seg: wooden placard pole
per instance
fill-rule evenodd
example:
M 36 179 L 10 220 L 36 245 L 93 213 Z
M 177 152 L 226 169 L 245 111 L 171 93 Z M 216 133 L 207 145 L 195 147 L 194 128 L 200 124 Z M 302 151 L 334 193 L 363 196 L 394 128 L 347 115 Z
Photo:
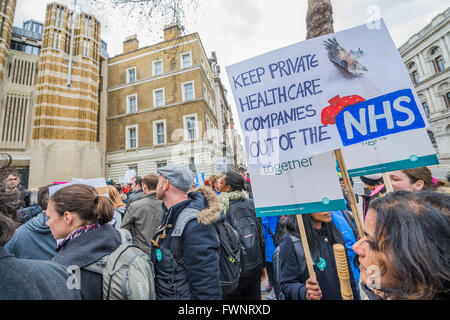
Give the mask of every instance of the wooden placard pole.
M 357 226 L 359 235 L 362 240 L 363 237 L 362 224 L 361 224 L 358 206 L 357 207 L 356 199 L 347 170 L 346 168 L 341 149 L 336 149 L 338 150 L 333 150 L 340 169 L 345 187 L 347 191 L 349 203 Z
M 386 173 L 382 173 L 382 175 L 385 187 L 386 187 L 386 192 L 393 192 L 393 189 L 391 181 L 389 177 L 388 173 L 384 172 Z
M 311 278 L 315 280 L 316 280 L 316 277 L 312 263 L 312 260 L 308 242 L 304 225 L 303 221 L 302 216 L 301 214 L 297 214 L 296 217 L 297 217 L 297 221 L 299 228 L 301 240 L 306 260 L 309 276 Z

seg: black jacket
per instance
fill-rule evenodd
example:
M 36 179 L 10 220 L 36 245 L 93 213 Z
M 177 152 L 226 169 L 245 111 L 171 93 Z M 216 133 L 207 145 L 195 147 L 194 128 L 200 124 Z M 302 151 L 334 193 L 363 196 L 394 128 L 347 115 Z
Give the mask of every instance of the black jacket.
M 76 290 L 70 290 L 67 285 L 68 276 L 64 267 L 52 261 L 43 261 L 19 259 L 8 253 L 3 246 L 0 246 L 0 300 L 80 300 L 80 293 Z
M 206 188 L 200 188 L 198 192 L 192 192 L 188 194 L 189 199 L 175 205 L 168 209 L 163 203 L 163 222 L 162 226 L 153 237 L 153 241 L 166 230 L 166 237 L 159 240 L 159 248 L 152 244 L 151 255 L 155 270 L 155 287 L 158 300 L 221 300 L 221 290 L 219 260 L 219 239 L 213 223 L 220 218 L 220 203 L 217 196 L 213 191 Z M 188 222 L 181 237 L 184 264 L 176 264 L 172 255 L 171 246 L 173 228 L 179 215 L 185 208 L 192 208 L 200 211 L 198 218 Z
M 281 276 L 280 277 L 281 289 L 287 300 L 305 300 L 306 288 L 305 284 L 309 276 L 307 268 L 305 256 L 301 245 L 299 247 L 300 251 L 296 250 L 293 241 L 289 235 L 285 235 L 280 244 L 280 251 L 279 256 Z M 342 300 L 340 289 L 340 285 L 332 245 L 328 240 L 326 235 L 321 229 L 321 241 L 324 241 L 326 250 L 322 257 L 325 261 L 326 265 L 323 271 L 319 270 L 317 264 L 313 262 L 313 266 L 316 276 L 318 282 L 322 292 L 322 300 Z M 354 300 L 359 300 L 359 296 L 357 292 L 356 286 L 350 266 L 347 261 L 350 277 L 350 283 L 352 288 Z
M 120 233 L 109 224 L 106 224 L 101 227 L 90 231 L 85 232 L 67 242 L 56 255 L 53 260 L 65 266 L 77 266 L 81 268 L 81 296 L 83 300 L 102 300 L 102 275 L 82 269 L 86 266 L 111 253 L 120 246 L 121 242 Z

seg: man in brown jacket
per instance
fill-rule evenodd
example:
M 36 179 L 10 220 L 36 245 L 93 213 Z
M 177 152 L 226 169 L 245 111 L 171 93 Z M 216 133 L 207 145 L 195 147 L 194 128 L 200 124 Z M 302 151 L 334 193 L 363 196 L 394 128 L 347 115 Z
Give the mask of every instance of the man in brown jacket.
M 142 184 L 143 192 L 146 193 L 144 197 L 130 204 L 125 213 L 121 226 L 121 228 L 128 230 L 132 235 L 133 239 L 133 243 L 146 253 L 150 254 L 150 243 L 153 236 L 156 232 L 162 221 L 162 201 L 156 199 L 156 188 L 158 181 L 156 174 L 149 174 L 143 178 Z

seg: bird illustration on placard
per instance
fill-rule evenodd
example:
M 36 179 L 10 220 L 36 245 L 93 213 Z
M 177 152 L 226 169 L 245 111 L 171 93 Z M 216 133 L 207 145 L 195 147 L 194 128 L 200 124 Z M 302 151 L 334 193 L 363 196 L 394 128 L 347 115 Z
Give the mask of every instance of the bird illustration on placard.
M 348 52 L 343 48 L 339 44 L 335 38 L 330 38 L 324 41 L 327 50 L 329 59 L 345 72 L 351 75 L 356 76 L 360 76 L 364 74 L 368 69 L 361 64 L 361 63 L 357 61 L 364 52 L 359 48 L 355 51 L 351 50 Z

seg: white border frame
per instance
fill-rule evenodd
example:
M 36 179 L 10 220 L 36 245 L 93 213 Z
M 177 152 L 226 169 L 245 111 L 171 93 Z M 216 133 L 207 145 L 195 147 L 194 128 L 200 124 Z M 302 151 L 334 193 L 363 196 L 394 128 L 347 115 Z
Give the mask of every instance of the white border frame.
M 189 141 L 197 139 L 199 139 L 200 134 L 199 129 L 199 124 L 198 117 L 197 113 L 192 113 L 194 114 L 183 115 L 183 119 L 184 137 L 184 141 Z M 189 139 L 189 134 L 188 132 L 186 119 L 191 117 L 194 117 L 195 119 L 195 130 L 196 130 L 194 139 Z
M 162 88 L 158 88 L 153 90 L 152 92 L 153 96 L 153 107 L 155 108 L 164 107 L 166 105 L 165 94 L 165 90 L 163 86 Z M 163 104 L 161 106 L 157 106 L 156 103 L 156 91 L 161 91 L 162 89 L 163 95 Z
M 133 150 L 138 148 L 139 147 L 138 136 L 139 138 L 138 131 L 138 124 L 132 124 L 134 125 L 129 125 L 125 127 L 125 149 L 128 150 Z M 136 129 L 136 146 L 135 148 L 131 148 L 129 142 L 130 137 L 129 136 L 129 129 L 131 129 L 134 128 Z
M 188 51 L 180 53 L 180 69 L 188 68 L 193 66 L 193 64 L 192 51 Z M 183 66 L 183 56 L 188 55 L 189 53 L 190 59 L 190 65 L 188 66 Z
M 137 75 L 137 70 L 136 66 L 132 66 L 134 67 L 130 67 L 126 69 L 126 83 L 133 83 L 137 81 L 138 80 Z M 135 75 L 135 79 L 134 81 L 130 81 L 129 76 L 129 70 L 131 70 L 134 69 Z
M 164 70 L 163 59 L 159 59 L 152 61 L 152 76 L 159 76 L 163 74 L 164 74 Z M 162 70 L 160 74 L 155 74 L 155 63 L 158 63 L 156 62 L 161 62 L 161 68 Z
M 195 89 L 195 85 L 194 80 L 190 80 L 192 81 L 188 81 L 181 83 L 182 91 L 182 100 L 183 102 L 188 101 L 192 101 L 196 99 Z M 185 97 L 185 89 L 184 85 L 191 83 L 193 88 L 193 98 L 189 100 L 186 100 Z
M 138 96 L 136 92 L 135 94 L 127 95 L 126 98 L 126 113 L 129 114 L 133 114 L 138 112 Z M 131 112 L 130 109 L 129 98 L 134 96 L 136 99 L 136 110 L 135 112 Z
M 164 120 L 157 120 L 153 121 L 153 144 L 154 146 L 158 146 L 167 144 L 167 130 L 166 119 L 162 119 Z M 161 124 L 159 123 L 163 123 L 164 127 L 164 142 L 162 143 L 158 143 L 157 130 L 157 124 Z

